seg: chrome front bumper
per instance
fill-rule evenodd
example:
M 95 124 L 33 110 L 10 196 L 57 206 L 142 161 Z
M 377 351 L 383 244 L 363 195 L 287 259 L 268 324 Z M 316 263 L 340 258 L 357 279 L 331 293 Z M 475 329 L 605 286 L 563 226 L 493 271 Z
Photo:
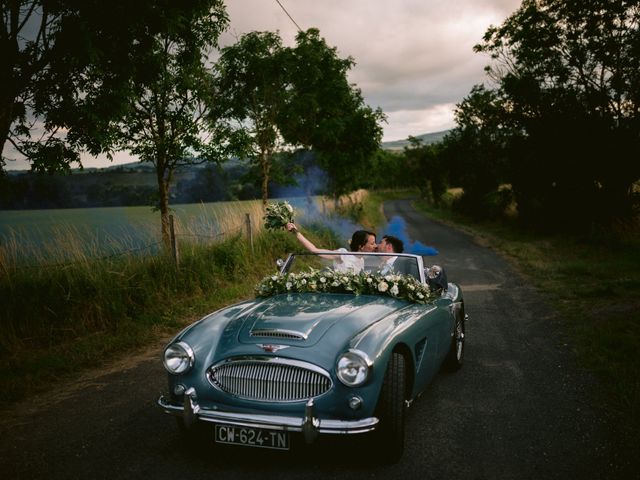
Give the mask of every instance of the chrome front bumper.
M 183 418 L 184 423 L 187 428 L 193 425 L 197 421 L 202 421 L 220 424 L 294 432 L 301 432 L 308 443 L 313 442 L 319 434 L 354 434 L 370 432 L 375 429 L 379 421 L 376 417 L 350 421 L 319 419 L 315 416 L 315 406 L 312 398 L 306 403 L 304 418 L 296 417 L 229 412 L 200 408 L 195 390 L 191 388 L 185 392 L 183 405 L 172 404 L 162 395 L 158 400 L 158 405 L 165 413 Z

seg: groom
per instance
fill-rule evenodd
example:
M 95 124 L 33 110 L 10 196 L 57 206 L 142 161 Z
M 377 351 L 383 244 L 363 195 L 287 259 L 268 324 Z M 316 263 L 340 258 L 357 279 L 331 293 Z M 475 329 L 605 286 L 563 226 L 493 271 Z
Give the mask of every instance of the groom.
M 392 235 L 384 235 L 377 248 L 377 253 L 402 253 L 404 249 L 404 245 L 402 240 Z M 385 257 L 380 266 L 380 273 L 383 275 L 393 272 L 393 265 L 397 258 L 397 256 L 388 256 L 390 257 Z

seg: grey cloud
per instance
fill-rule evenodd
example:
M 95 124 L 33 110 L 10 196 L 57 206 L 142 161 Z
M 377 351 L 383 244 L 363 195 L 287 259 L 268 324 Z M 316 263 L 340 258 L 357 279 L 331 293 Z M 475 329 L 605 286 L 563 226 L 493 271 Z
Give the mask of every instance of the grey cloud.
M 406 135 L 426 133 L 411 131 L 416 125 L 398 125 L 390 122 L 401 122 L 405 116 L 392 113 L 410 110 L 441 115 L 439 106 L 459 103 L 469 92 L 473 85 L 485 81 L 483 68 L 489 59 L 473 52 L 473 46 L 480 42 L 485 31 L 492 24 L 499 24 L 520 5 L 520 0 L 403 0 L 391 2 L 387 0 L 326 0 L 318 2 L 314 0 L 281 1 L 302 29 L 317 26 L 329 45 L 335 46 L 341 56 L 351 56 L 357 64 L 350 73 L 350 80 L 360 88 L 367 103 L 373 107 L 381 107 L 391 118 L 387 131 L 406 131 Z M 248 0 L 234 0 L 229 6 L 232 27 L 238 31 L 263 30 L 279 30 L 285 42 L 292 45 L 296 29 L 275 1 L 258 3 Z

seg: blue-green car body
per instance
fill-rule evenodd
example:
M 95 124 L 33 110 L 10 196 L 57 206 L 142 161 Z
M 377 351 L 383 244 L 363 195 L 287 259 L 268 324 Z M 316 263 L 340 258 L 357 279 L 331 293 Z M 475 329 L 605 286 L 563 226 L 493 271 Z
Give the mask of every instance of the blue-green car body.
M 456 284 L 444 281 L 444 285 L 431 283 L 432 297 L 424 302 L 416 302 L 394 295 L 288 291 L 255 298 L 214 312 L 188 327 L 176 336 L 166 348 L 177 348 L 179 359 L 175 360 L 169 355 L 168 395 L 160 397 L 159 404 L 166 412 L 178 417 L 182 425 L 189 427 L 201 422 L 253 429 L 264 429 L 303 435 L 311 443 L 318 435 L 364 433 L 380 430 L 385 421 L 379 405 L 383 386 L 391 374 L 388 367 L 393 358 L 402 357 L 402 404 L 397 407 L 404 410 L 426 388 L 445 362 L 455 369 L 462 365 L 465 315 L 462 293 Z M 424 285 L 430 283 L 429 272 L 418 255 L 402 255 L 403 260 L 415 264 L 414 280 Z M 285 275 L 293 260 L 293 255 L 284 265 L 280 275 Z M 173 371 L 171 361 L 180 362 L 179 372 Z

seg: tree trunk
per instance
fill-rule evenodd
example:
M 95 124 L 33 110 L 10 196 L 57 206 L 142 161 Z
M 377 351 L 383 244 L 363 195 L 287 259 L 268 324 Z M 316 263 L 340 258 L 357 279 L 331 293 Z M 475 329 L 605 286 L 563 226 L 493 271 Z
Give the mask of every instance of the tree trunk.
M 15 102 L 15 97 L 7 91 L 0 92 L 0 135 L 2 140 L 2 144 L 0 147 L 0 176 L 4 170 L 4 165 L 1 160 L 3 156 L 9 157 L 8 152 L 13 146 L 9 140 L 10 133 L 12 124 L 15 119 L 15 110 L 14 106 Z M 0 85 L 4 80 L 9 80 L 6 75 L 0 75 Z
M 10 149 L 12 146 L 8 139 L 12 121 L 12 107 L 6 104 L 10 101 L 3 98 L 3 105 L 0 106 L 0 133 L 2 140 L 2 144 L 0 147 L 0 179 L 1 181 L 5 172 L 4 168 L 4 164 L 1 159 L 6 155 L 5 148 Z M 0 181 L 0 194 L 3 194 L 4 182 Z
M 12 110 L 9 106 L 2 105 L 0 108 L 0 133 L 2 140 L 2 147 L 0 147 L 0 155 L 4 154 L 5 147 L 11 145 L 9 141 L 8 141 L 10 129 L 12 121 Z
M 166 168 L 163 163 L 159 162 L 156 169 L 159 192 L 159 207 L 161 218 L 161 228 L 162 242 L 165 249 L 169 250 L 171 247 L 170 228 L 169 219 L 169 183 L 170 177 L 166 173 Z
M 260 161 L 262 169 L 262 198 L 263 208 L 266 208 L 268 197 L 268 186 L 271 164 L 271 158 L 270 152 L 266 151 L 262 151 L 260 157 Z

